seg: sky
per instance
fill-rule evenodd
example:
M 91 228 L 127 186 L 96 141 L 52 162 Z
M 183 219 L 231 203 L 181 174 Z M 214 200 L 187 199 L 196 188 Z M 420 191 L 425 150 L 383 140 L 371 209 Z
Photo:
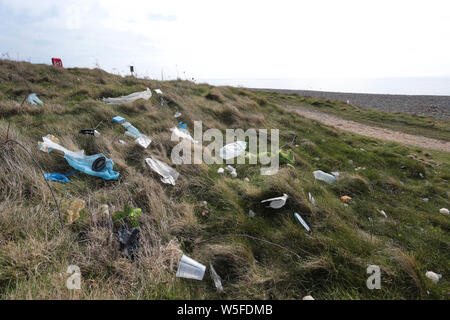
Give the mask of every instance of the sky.
M 349 83 L 356 93 L 366 82 L 354 81 L 360 79 L 446 78 L 448 82 L 438 84 L 450 93 L 450 0 L 368 1 L 339 0 L 290 1 L 240 0 L 215 1 L 89 0 L 42 0 L 36 1 L 14 0 L 0 0 L 0 55 L 36 63 L 50 63 L 51 57 L 60 57 L 65 67 L 100 67 L 110 72 L 125 74 L 133 64 L 138 75 L 161 79 L 161 72 L 166 79 L 175 77 L 229 81 L 243 85 L 263 79 L 272 79 L 269 86 L 304 86 L 298 89 L 329 89 L 338 84 Z M 275 85 L 273 79 L 284 80 Z M 290 82 L 285 79 L 298 79 Z

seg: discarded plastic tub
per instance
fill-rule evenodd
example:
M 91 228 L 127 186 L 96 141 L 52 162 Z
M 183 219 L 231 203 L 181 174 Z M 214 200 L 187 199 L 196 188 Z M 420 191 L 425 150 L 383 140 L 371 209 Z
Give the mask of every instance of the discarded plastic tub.
M 190 279 L 198 280 L 202 280 L 203 279 L 206 268 L 204 265 L 194 260 L 183 254 L 177 270 L 176 277 L 180 277 Z

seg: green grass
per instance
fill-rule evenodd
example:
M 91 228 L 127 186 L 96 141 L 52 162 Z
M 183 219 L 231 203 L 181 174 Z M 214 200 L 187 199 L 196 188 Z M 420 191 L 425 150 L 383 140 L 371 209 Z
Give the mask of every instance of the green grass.
M 437 119 L 430 116 L 416 116 L 400 112 L 390 113 L 367 108 L 362 108 L 358 106 L 344 103 L 345 102 L 310 97 L 306 97 L 295 94 L 285 94 L 263 91 L 252 91 L 255 95 L 275 104 L 299 106 L 335 115 L 342 118 L 370 125 L 377 126 L 412 134 L 419 135 L 442 140 L 450 141 L 450 132 L 448 119 Z
M 11 122 L 10 135 L 28 147 L 46 172 L 68 172 L 72 170 L 58 152 L 48 154 L 37 151 L 37 142 L 48 133 L 55 134 L 69 149 L 84 149 L 88 154 L 103 153 L 113 160 L 120 176 L 118 181 L 107 181 L 80 173 L 70 177 L 71 184 L 51 183 L 64 215 L 73 199 L 85 199 L 87 217 L 63 228 L 59 226 L 58 215 L 50 194 L 32 161 L 18 148 L 0 147 L 0 296 L 4 299 L 44 298 L 101 299 L 298 299 L 309 294 L 318 299 L 449 299 L 449 217 L 439 213 L 440 208 L 449 206 L 450 155 L 444 152 L 432 151 L 386 142 L 336 130 L 278 107 L 278 103 L 310 105 L 328 112 L 344 107 L 336 102 L 317 100 L 321 107 L 314 106 L 309 98 L 291 97 L 227 87 L 215 87 L 183 81 L 158 81 L 119 77 L 97 69 L 63 69 L 2 60 L 0 64 L 0 139 Z M 151 154 L 170 164 L 170 152 L 176 143 L 170 140 L 170 129 L 179 121 L 186 122 L 191 133 L 195 120 L 201 120 L 205 128 L 263 128 L 280 130 L 280 144 L 286 153 L 290 149 L 295 161 L 293 167 L 284 164 L 274 176 L 260 176 L 259 165 L 236 165 L 238 178 L 217 174 L 218 165 L 174 165 L 180 176 L 175 186 L 163 184 L 144 162 Z M 89 217 L 101 204 L 109 204 L 111 214 L 128 206 L 143 209 L 138 219 L 141 230 L 141 252 L 136 262 L 130 262 L 119 253 L 118 243 L 107 224 L 91 225 Z M 182 252 L 208 266 L 211 262 L 223 281 L 224 293 L 217 293 L 207 271 L 203 281 L 176 278 L 175 273 Z M 132 93 L 147 88 L 162 88 L 167 105 L 162 106 L 156 93 L 150 100 L 115 106 L 102 103 L 99 98 Z M 446 139 L 448 130 L 423 126 L 426 121 L 398 114 L 388 115 L 397 121 L 392 126 Z M 120 114 L 153 140 L 148 149 L 142 150 L 124 135 L 124 129 L 110 120 Z M 82 290 L 73 293 L 65 287 L 67 266 L 77 264 L 82 272 Z M 28 89 L 17 73 L 18 69 L 45 104 L 41 107 L 19 105 Z M 373 263 L 382 269 L 382 289 L 368 290 L 366 268 Z M 336 184 L 329 184 L 314 180 L 313 170 L 340 171 L 341 177 Z M 259 201 L 284 194 L 290 195 L 286 205 L 278 210 L 267 209 Z M 97 126 L 101 121 L 99 139 L 77 134 L 80 129 Z M 433 284 L 424 276 L 428 269 L 444 275 L 439 284 Z M 313 230 L 309 235 L 293 216 L 297 211 Z M 369 113 L 349 110 L 348 118 L 360 114 L 362 122 L 368 121 Z M 338 199 L 344 195 L 353 197 L 347 207 Z M 202 216 L 202 201 L 208 201 L 208 215 Z M 314 196 L 317 205 L 313 208 L 308 200 L 308 192 Z M 180 119 L 172 118 L 176 110 L 184 114 Z M 257 214 L 253 219 L 247 215 L 250 208 Z M 387 220 L 376 210 L 386 210 Z M 126 140 L 126 145 L 118 144 L 118 139 Z

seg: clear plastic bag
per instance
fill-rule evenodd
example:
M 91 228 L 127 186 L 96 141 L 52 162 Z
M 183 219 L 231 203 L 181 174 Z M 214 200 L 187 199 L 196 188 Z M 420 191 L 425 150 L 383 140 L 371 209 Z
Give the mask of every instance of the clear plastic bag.
M 103 98 L 103 102 L 107 103 L 108 104 L 120 104 L 129 103 L 139 99 L 149 100 L 150 99 L 152 95 L 151 91 L 148 87 L 145 91 L 137 92 L 130 94 L 130 95 L 113 98 Z

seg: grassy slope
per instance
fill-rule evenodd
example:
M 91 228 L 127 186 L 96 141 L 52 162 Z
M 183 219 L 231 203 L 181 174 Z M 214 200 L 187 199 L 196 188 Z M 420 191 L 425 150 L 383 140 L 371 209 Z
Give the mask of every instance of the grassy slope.
M 333 114 L 342 118 L 359 122 L 370 125 L 378 126 L 412 134 L 421 135 L 432 138 L 450 141 L 449 119 L 438 119 L 428 116 L 416 116 L 400 112 L 394 113 L 390 113 L 367 108 L 363 108 L 353 105 L 349 105 L 343 102 L 317 98 L 300 96 L 296 94 L 282 94 L 264 91 L 253 91 L 259 96 L 272 103 L 284 105 L 296 105 L 306 107 L 315 110 Z
M 388 299 L 449 298 L 449 218 L 439 213 L 439 208 L 448 206 L 450 173 L 448 153 L 430 152 L 431 160 L 420 150 L 338 131 L 279 108 L 257 93 L 241 89 L 194 84 L 189 82 L 160 82 L 117 77 L 99 70 L 77 69 L 56 69 L 48 66 L 0 61 L 0 135 L 4 134 L 10 120 L 10 135 L 29 147 L 46 172 L 67 172 L 72 170 L 59 153 L 41 153 L 35 148 L 43 135 L 51 133 L 59 137 L 67 148 L 85 150 L 87 154 L 104 153 L 114 161 L 121 178 L 117 181 L 106 181 L 83 174 L 72 175 L 70 184 L 51 183 L 64 213 L 74 198 L 84 199 L 89 208 L 78 222 L 61 230 L 52 198 L 32 161 L 19 148 L 3 147 L 0 153 L 0 298 L 156 298 L 167 299 L 190 298 L 246 298 L 297 299 L 309 293 L 317 299 Z M 194 120 L 202 120 L 204 129 L 211 128 L 280 128 L 280 146 L 294 151 L 296 162 L 294 168 L 284 165 L 275 176 L 259 176 L 259 166 L 237 165 L 238 179 L 217 174 L 218 165 L 193 165 L 175 166 L 180 173 L 176 186 L 164 185 L 146 165 L 143 159 L 151 154 L 170 164 L 170 152 L 175 143 L 170 141 L 170 130 L 180 119 L 192 129 Z M 88 214 L 106 202 L 113 212 L 128 204 L 144 210 L 140 218 L 142 249 L 138 261 L 131 263 L 119 255 L 117 243 L 107 227 L 90 225 Z M 175 273 L 181 251 L 207 265 L 211 262 L 223 279 L 224 293 L 217 293 L 208 274 L 203 281 L 176 278 Z M 107 106 L 98 99 L 104 96 L 118 96 L 147 88 L 162 88 L 168 103 L 162 108 L 155 94 L 149 101 L 137 101 L 130 105 Z M 122 115 L 154 140 L 147 150 L 141 149 L 123 134 L 123 128 L 110 122 L 114 115 Z M 71 263 L 80 266 L 83 277 L 81 292 L 71 292 L 65 288 L 66 270 Z M 382 268 L 382 290 L 366 289 L 366 269 L 372 263 Z M 27 88 L 17 73 L 19 69 L 31 87 L 45 103 L 44 107 L 18 106 L 27 93 Z M 314 180 L 312 170 L 341 171 L 342 179 L 332 186 Z M 289 194 L 288 204 L 279 210 L 269 210 L 260 205 L 260 200 L 283 194 Z M 77 134 L 80 129 L 94 126 L 101 121 L 101 137 L 95 139 Z M 424 275 L 428 269 L 445 275 L 438 285 L 433 285 Z M 313 230 L 309 235 L 293 217 L 294 211 L 300 213 Z M 290 251 L 248 238 L 231 236 L 235 234 L 246 234 L 281 245 Z M 202 217 L 200 203 L 207 200 L 211 210 L 207 217 Z M 354 200 L 345 208 L 338 198 L 348 194 Z M 308 201 L 308 191 L 314 195 L 318 205 L 313 209 Z M 384 219 L 375 209 L 384 209 L 389 217 Z M 249 208 L 258 214 L 253 220 L 248 217 Z M 172 118 L 177 110 L 184 114 L 181 119 Z M 298 136 L 296 144 L 290 145 L 293 133 Z M 126 146 L 117 142 L 119 138 L 127 141 Z M 414 152 L 418 159 L 407 157 Z M 355 167 L 367 168 L 356 172 Z

